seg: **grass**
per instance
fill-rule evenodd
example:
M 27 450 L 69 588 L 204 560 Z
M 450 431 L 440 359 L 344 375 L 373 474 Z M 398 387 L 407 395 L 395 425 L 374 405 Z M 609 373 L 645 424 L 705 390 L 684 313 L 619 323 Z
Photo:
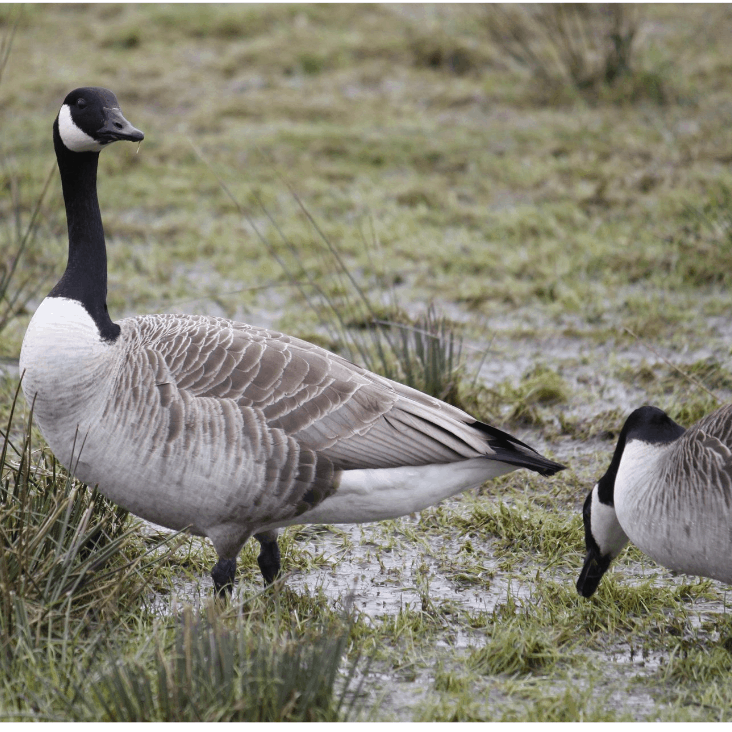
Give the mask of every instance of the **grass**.
M 594 6 L 562 5 L 531 8 L 523 6 L 505 8 L 498 6 L 486 6 L 483 24 L 491 40 L 503 55 L 522 67 L 527 68 L 537 83 L 550 87 L 542 92 L 548 96 L 561 96 L 562 88 L 570 86 L 589 100 L 595 100 L 600 92 L 621 84 L 628 77 L 632 78 L 640 75 L 635 67 L 634 52 L 636 37 L 640 28 L 642 11 L 631 5 L 607 5 L 599 4 Z M 658 102 L 664 98 L 661 90 L 657 88 Z M 637 79 L 632 89 L 642 88 Z
M 353 677 L 355 661 L 340 688 L 336 689 L 337 676 L 348 638 L 347 626 L 309 635 L 307 643 L 300 634 L 278 634 L 274 637 L 263 636 L 257 621 L 240 612 L 234 620 L 223 618 L 212 604 L 205 611 L 195 615 L 187 608 L 178 624 L 166 633 L 160 632 L 135 655 L 122 661 L 111 658 L 97 667 L 90 690 L 76 688 L 67 700 L 68 711 L 73 718 L 94 721 L 230 722 L 235 721 L 338 721 L 347 717 L 354 701 L 348 687 Z
M 130 560 L 123 557 L 130 550 L 131 531 L 124 528 L 126 512 L 69 477 L 53 457 L 45 453 L 36 456 L 31 450 L 31 427 L 26 427 L 22 444 L 14 444 L 11 438 L 18 392 L 16 392 L 0 452 L 0 468 L 2 479 L 0 490 L 0 516 L 2 551 L 0 555 L 0 592 L 2 649 L 12 658 L 14 654 L 13 640 L 17 635 L 36 636 L 52 632 L 55 626 L 66 622 L 71 611 L 85 615 L 91 612 L 104 614 L 107 608 L 133 602 L 147 588 L 142 573 L 149 552 L 145 551 Z
M 462 341 L 446 318 L 438 314 L 432 304 L 413 321 L 401 309 L 393 287 L 387 284 L 388 274 L 378 273 L 373 286 L 379 296 L 375 297 L 354 277 L 339 251 L 293 190 L 290 190 L 312 232 L 320 269 L 327 274 L 315 277 L 296 244 L 278 224 L 261 199 L 256 198 L 257 207 L 273 227 L 279 241 L 269 239 L 257 224 L 253 213 L 242 206 L 221 180 L 220 185 L 239 213 L 250 225 L 265 248 L 280 265 L 294 290 L 298 291 L 323 330 L 329 335 L 326 345 L 375 372 L 453 404 L 460 405 L 459 385 L 465 365 L 462 359 Z M 324 341 L 317 334 L 309 340 Z M 389 302 L 384 303 L 384 292 L 388 293 Z M 286 252 L 279 251 L 278 243 L 286 248 Z M 364 238 L 365 248 L 370 246 Z
M 29 266 L 21 266 L 24 258 L 28 258 L 41 229 L 42 207 L 55 169 L 51 169 L 39 193 L 28 195 L 22 188 L 22 180 L 15 168 L 9 151 L 0 148 L 1 185 L 9 192 L 10 202 L 1 235 L 3 244 L 0 259 L 0 333 L 4 330 L 8 323 L 23 312 L 26 306 L 38 293 L 43 284 L 45 269 L 31 260 Z M 22 15 L 17 11 L 10 11 L 0 34 L 0 82 L 9 60 L 15 35 Z
M 347 672 L 341 673 L 342 660 L 348 644 L 349 626 L 332 616 L 322 630 L 293 623 L 289 631 L 279 614 L 279 598 L 274 598 L 274 615 L 267 623 L 260 610 L 272 597 L 226 611 L 213 599 L 198 613 L 186 605 L 179 620 L 175 614 L 162 620 L 151 607 L 151 576 L 157 568 L 173 562 L 181 543 L 177 533 L 141 540 L 139 525 L 129 525 L 127 513 L 73 478 L 45 451 L 33 450 L 30 422 L 21 430 L 17 425 L 19 384 L 12 400 L 0 450 L 0 666 L 0 719 L 7 721 L 341 721 L 353 713 L 359 687 L 354 682 L 358 654 L 354 656 Z
M 494 410 L 502 410 L 507 422 L 540 426 L 544 421 L 543 414 L 545 408 L 549 411 L 568 400 L 568 387 L 560 375 L 554 369 L 538 364 L 524 373 L 517 387 L 506 380 L 492 391 Z
M 509 621 L 501 624 L 500 631 L 493 635 L 488 643 L 470 655 L 468 663 L 476 672 L 486 675 L 495 675 L 504 674 L 511 675 L 533 673 L 547 673 L 560 657 L 557 635 L 525 627 Z
M 573 589 L 583 556 L 580 508 L 586 492 L 605 470 L 624 419 L 637 405 L 654 402 L 686 426 L 731 397 L 728 305 L 730 174 L 728 8 L 648 5 L 621 27 L 616 57 L 591 8 L 539 9 L 582 24 L 589 42 L 582 58 L 562 38 L 562 26 L 511 17 L 536 54 L 575 52 L 577 67 L 522 64 L 488 33 L 485 9 L 472 6 L 125 6 L 3 6 L 0 10 L 0 237 L 0 420 L 11 439 L 2 468 L 1 643 L 0 717 L 4 720 L 145 720 L 730 721 L 728 590 L 718 583 L 672 576 L 631 547 L 622 554 L 590 601 Z M 242 552 L 237 593 L 230 609 L 209 604 L 210 545 L 141 529 L 95 493 L 73 482 L 45 451 L 27 408 L 13 407 L 17 381 L 13 368 L 30 314 L 64 266 L 65 234 L 60 187 L 53 170 L 49 127 L 62 96 L 83 82 L 113 88 L 127 117 L 147 135 L 141 150 L 120 146 L 100 157 L 100 196 L 109 247 L 109 305 L 112 316 L 161 311 L 205 312 L 235 317 L 303 336 L 459 404 L 571 466 L 551 481 L 517 472 L 413 516 L 364 527 L 292 528 L 281 538 L 287 587 L 263 594 L 253 545 Z

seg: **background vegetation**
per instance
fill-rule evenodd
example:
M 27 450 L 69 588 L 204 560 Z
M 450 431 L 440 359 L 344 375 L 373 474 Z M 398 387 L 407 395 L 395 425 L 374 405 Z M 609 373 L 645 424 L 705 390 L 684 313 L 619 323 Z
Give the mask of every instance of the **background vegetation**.
M 624 415 L 643 402 L 656 404 L 687 425 L 731 397 L 729 286 L 732 270 L 732 49 L 732 11 L 724 5 L 577 6 L 213 5 L 73 5 L 0 6 L 0 424 L 4 425 L 0 505 L 0 718 L 85 720 L 390 719 L 419 720 L 730 720 L 732 716 L 732 631 L 724 585 L 673 576 L 630 548 L 590 601 L 578 597 L 573 586 L 583 558 L 580 506 L 586 492 L 605 469 Z M 127 118 L 147 134 L 141 149 L 120 145 L 100 157 L 100 196 L 109 247 L 109 308 L 114 317 L 154 311 L 205 312 L 244 319 L 309 338 L 451 400 L 522 437 L 571 468 L 550 481 L 519 472 L 412 517 L 371 526 L 292 529 L 283 538 L 287 588 L 262 593 L 253 546 L 243 552 L 237 594 L 228 608 L 210 603 L 210 546 L 143 526 L 67 476 L 45 451 L 22 399 L 14 409 L 20 344 L 33 309 L 64 268 L 66 224 L 49 134 L 59 103 L 71 88 L 91 84 L 114 89 Z

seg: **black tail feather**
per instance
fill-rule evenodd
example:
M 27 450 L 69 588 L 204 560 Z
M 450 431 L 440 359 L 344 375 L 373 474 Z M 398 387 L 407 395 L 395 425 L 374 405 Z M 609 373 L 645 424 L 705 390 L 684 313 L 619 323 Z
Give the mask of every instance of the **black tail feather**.
M 567 467 L 544 457 L 533 448 L 509 434 L 492 426 L 476 420 L 472 425 L 489 436 L 489 444 L 495 455 L 491 457 L 502 462 L 535 471 L 544 476 L 551 476 Z

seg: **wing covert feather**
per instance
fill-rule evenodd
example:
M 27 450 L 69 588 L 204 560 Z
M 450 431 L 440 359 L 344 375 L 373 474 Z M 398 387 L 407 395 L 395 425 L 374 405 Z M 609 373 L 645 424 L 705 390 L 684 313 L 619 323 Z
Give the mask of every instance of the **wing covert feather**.
M 159 315 L 134 318 L 142 345 L 154 351 L 165 364 L 169 379 L 191 396 L 232 400 L 242 409 L 260 410 L 269 428 L 280 430 L 296 439 L 301 448 L 315 452 L 332 461 L 335 469 L 374 468 L 447 462 L 484 455 L 495 455 L 490 437 L 474 427 L 475 419 L 458 409 L 415 390 L 369 372 L 311 343 L 260 328 L 207 316 Z M 160 364 L 156 362 L 156 374 L 160 372 Z
M 665 492 L 670 501 L 681 484 L 690 492 L 714 492 L 720 495 L 727 506 L 732 505 L 732 438 L 732 405 L 727 405 L 705 417 L 687 430 L 679 439 L 679 445 L 671 453 L 664 470 L 664 479 L 673 489 Z M 704 506 L 704 500 L 699 496 L 697 500 Z

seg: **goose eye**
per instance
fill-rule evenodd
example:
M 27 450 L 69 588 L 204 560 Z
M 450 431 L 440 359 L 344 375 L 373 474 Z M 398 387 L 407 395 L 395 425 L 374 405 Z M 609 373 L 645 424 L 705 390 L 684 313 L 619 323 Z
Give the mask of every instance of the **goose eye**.
M 87 102 L 83 98 L 79 98 L 76 103 L 76 104 L 79 109 L 83 109 L 87 106 Z

